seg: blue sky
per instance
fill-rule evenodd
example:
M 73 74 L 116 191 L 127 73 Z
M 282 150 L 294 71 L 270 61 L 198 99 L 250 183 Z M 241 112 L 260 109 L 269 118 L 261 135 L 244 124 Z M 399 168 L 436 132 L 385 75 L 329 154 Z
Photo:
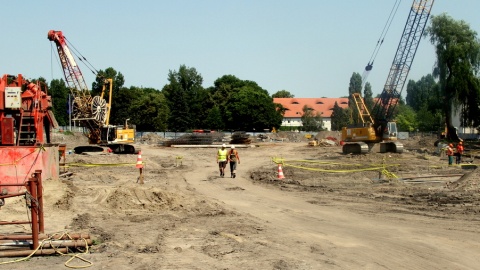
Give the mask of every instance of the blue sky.
M 59 66 L 54 44 L 47 39 L 47 32 L 52 29 L 62 31 L 67 38 L 97 70 L 112 67 L 125 76 L 125 86 L 152 87 L 160 90 L 167 82 L 168 70 L 176 70 L 183 64 L 196 69 L 204 79 L 203 87 L 212 86 L 215 80 L 226 74 L 236 75 L 239 79 L 255 81 L 271 94 L 283 89 L 288 90 L 297 97 L 336 97 L 348 95 L 348 83 L 353 72 L 362 73 L 370 57 L 390 12 L 396 0 L 300 0 L 296 1 L 276 0 L 231 0 L 121 1 L 105 0 L 101 1 L 32 0 L 28 1 L 9 1 L 2 4 L 2 15 L 0 19 L 3 31 L 1 46 L 0 74 L 22 74 L 28 78 L 44 77 L 48 80 L 63 78 L 62 70 Z M 402 0 L 399 9 L 368 78 L 375 95 L 381 92 L 403 30 L 412 1 Z M 480 32 L 480 0 L 436 0 L 432 10 L 433 16 L 446 12 L 456 20 L 465 20 L 475 31 Z M 431 72 L 435 59 L 433 47 L 428 39 L 422 39 L 408 79 L 417 80 Z M 89 86 L 94 80 L 94 76 L 86 66 L 80 65 Z

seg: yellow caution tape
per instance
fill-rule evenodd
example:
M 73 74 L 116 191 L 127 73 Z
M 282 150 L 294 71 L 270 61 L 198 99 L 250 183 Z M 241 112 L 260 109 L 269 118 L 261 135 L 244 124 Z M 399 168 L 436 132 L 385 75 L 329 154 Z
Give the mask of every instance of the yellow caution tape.
M 300 169 L 323 172 L 334 173 L 347 173 L 351 172 L 372 171 L 379 171 L 387 173 L 391 176 L 396 176 L 386 170 L 386 166 L 387 167 L 399 166 L 401 164 L 370 164 L 370 166 L 366 168 L 348 169 L 328 169 L 314 168 L 297 165 L 290 163 L 285 163 L 285 159 L 281 158 L 272 157 L 272 161 L 277 164 L 282 164 L 282 165 Z M 345 163 L 332 162 L 317 160 L 288 160 L 288 162 L 300 162 L 314 164 L 332 165 L 353 166 L 361 166 L 361 164 Z
M 116 166 L 134 166 L 137 164 L 135 163 L 116 163 L 104 164 L 88 163 L 90 164 L 82 163 L 68 163 L 64 165 L 66 166 L 64 167 L 99 167 L 106 166 L 104 167 Z M 142 164 L 146 164 L 146 162 L 142 162 Z
M 371 171 L 376 171 L 384 169 L 384 167 L 383 166 L 379 167 L 373 167 L 356 169 L 340 170 L 327 169 L 315 168 L 311 168 L 307 167 L 299 166 L 294 165 L 285 163 L 284 166 L 287 166 L 295 168 L 303 169 L 307 170 L 324 172 L 335 173 L 345 173 L 352 172 Z

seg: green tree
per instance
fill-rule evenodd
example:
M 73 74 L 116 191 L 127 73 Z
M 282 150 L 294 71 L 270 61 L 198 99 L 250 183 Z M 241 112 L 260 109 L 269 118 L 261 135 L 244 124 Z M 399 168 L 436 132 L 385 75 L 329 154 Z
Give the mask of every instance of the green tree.
M 416 112 L 417 116 L 418 129 L 423 132 L 438 131 L 444 127 L 441 123 L 441 117 L 443 110 L 444 97 L 440 90 L 439 84 L 434 79 L 433 75 L 429 74 L 424 76 L 418 81 L 410 80 L 407 85 L 406 104 L 412 108 Z
M 55 79 L 50 82 L 49 93 L 52 99 L 52 110 L 59 125 L 62 126 L 70 126 L 69 119 L 70 119 L 69 114 L 69 107 L 68 98 L 70 91 L 66 85 L 63 79 L 57 80 L 59 79 Z
M 197 127 L 201 127 L 208 115 L 205 109 L 202 105 L 209 94 L 202 88 L 203 79 L 201 75 L 197 72 L 195 68 L 191 68 L 181 65 L 178 71 L 169 71 L 168 78 L 169 83 L 162 90 L 168 102 L 170 110 L 170 116 L 168 122 L 169 128 L 175 131 L 185 131 Z
M 402 105 L 398 104 L 396 110 L 397 108 L 398 112 L 395 119 L 396 119 L 397 126 L 399 131 L 413 132 L 413 131 L 417 130 L 418 126 L 417 120 L 417 116 L 415 112 L 410 106 L 406 105 Z
M 424 104 L 417 112 L 417 119 L 418 127 L 419 131 L 426 132 L 435 131 L 439 131 L 444 128 L 444 119 L 443 114 L 441 110 L 436 110 L 432 111 L 429 109 L 427 104 Z
M 317 112 L 316 112 L 311 108 L 306 105 L 302 108 L 303 115 L 302 113 L 301 119 L 302 123 L 302 130 L 307 131 L 319 131 L 323 130 L 323 120 L 321 116 L 321 113 Z
M 231 130 L 256 130 L 271 129 L 272 127 L 279 128 L 283 118 L 282 110 L 279 110 L 277 105 L 273 103 L 273 99 L 266 90 L 260 87 L 256 82 L 245 80 L 241 80 L 232 75 L 225 75 L 214 82 L 214 86 L 208 89 L 213 102 L 219 107 L 226 129 Z
M 428 76 L 424 76 L 418 81 L 410 80 L 407 85 L 406 93 L 406 103 L 416 111 L 418 111 L 422 106 L 427 105 L 430 109 L 441 108 L 439 106 L 442 102 L 443 97 L 439 91 L 438 85 L 431 74 L 426 75 Z
M 257 84 L 246 80 L 246 85 L 237 90 L 232 94 L 225 107 L 226 125 L 227 129 L 236 130 L 257 130 L 270 129 L 273 127 L 278 128 L 281 124 L 283 116 L 277 111 L 272 99 L 266 90 L 261 89 Z
M 458 140 L 457 136 L 452 123 L 452 112 L 454 108 L 458 108 L 463 104 L 472 104 L 471 97 L 476 100 L 479 95 L 480 87 L 479 79 L 476 77 L 480 64 L 480 45 L 477 38 L 477 33 L 471 29 L 469 25 L 463 21 L 456 21 L 445 13 L 440 15 L 432 17 L 430 26 L 426 30 L 426 34 L 430 36 L 430 40 L 436 49 L 437 60 L 434 72 L 434 76 L 438 77 L 441 90 L 445 98 L 443 102 L 447 128 L 447 138 L 454 140 Z M 468 107 L 473 110 L 464 115 L 466 122 L 471 121 L 473 125 L 477 126 L 480 124 L 478 103 Z
M 347 109 L 343 109 L 343 108 L 339 106 L 337 102 L 336 101 L 332 111 L 331 120 L 331 130 L 334 131 L 338 131 L 345 127 L 349 124 L 349 115 Z
M 290 91 L 285 90 L 281 90 L 279 91 L 278 91 L 272 95 L 272 98 L 294 98 L 294 95 L 289 92 Z
M 363 94 L 364 102 L 369 112 L 371 113 L 374 106 L 374 102 L 372 88 L 370 83 L 368 81 L 366 84 L 365 82 L 364 90 Z
M 140 98 L 134 101 L 133 102 L 130 107 L 131 115 L 130 121 L 135 124 L 137 130 L 148 131 L 167 131 L 167 121 L 169 114 L 169 109 L 165 98 L 163 94 L 158 91 L 153 92 L 149 91 L 144 91 Z
M 168 121 L 168 126 L 169 130 L 176 131 L 185 131 L 191 128 L 191 125 L 189 117 L 189 110 L 187 100 L 187 96 L 186 92 L 182 89 L 180 84 L 171 72 L 169 75 L 169 84 L 165 85 L 162 91 L 167 98 L 170 114 Z
M 221 130 L 225 128 L 224 122 L 223 121 L 221 112 L 218 105 L 214 105 L 212 109 L 210 110 L 209 111 L 205 124 L 205 126 L 211 128 L 209 129 L 217 130 Z
M 351 76 L 348 89 L 349 91 L 349 108 L 352 115 L 351 120 L 354 124 L 359 124 L 357 123 L 356 123 L 359 118 L 358 112 L 355 103 L 355 101 L 352 97 L 354 93 L 362 93 L 362 78 L 360 74 L 355 72 Z

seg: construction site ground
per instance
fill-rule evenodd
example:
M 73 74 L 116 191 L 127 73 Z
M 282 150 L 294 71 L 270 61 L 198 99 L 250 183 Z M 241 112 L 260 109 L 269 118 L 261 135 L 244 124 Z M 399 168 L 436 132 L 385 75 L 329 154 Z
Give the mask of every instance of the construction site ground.
M 230 178 L 228 166 L 225 178 L 220 177 L 216 161 L 216 148 L 177 148 L 145 143 L 139 145 L 144 163 L 144 185 L 137 183 L 139 171 L 135 166 L 138 156 L 102 153 L 93 155 L 66 155 L 70 176 L 44 181 L 45 233 L 89 233 L 95 240 L 88 254 L 78 255 L 92 263 L 90 269 L 379 269 L 480 269 L 480 172 L 472 165 L 479 164 L 474 154 L 464 157 L 464 166 L 448 166 L 446 157 L 437 155 L 433 137 L 413 137 L 404 141 L 405 152 L 401 154 L 381 154 L 376 147 L 368 155 L 343 155 L 341 146 L 311 147 L 303 136 L 279 133 L 262 140 L 252 140 L 250 147 L 238 148 L 241 161 L 235 178 Z M 0 266 L 0 269 L 66 269 L 67 256 L 33 257 L 26 261 Z M 0 211 L 1 220 L 24 220 L 28 218 L 24 199 L 8 199 Z M 57 135 L 53 137 L 59 143 L 67 143 L 67 150 L 85 142 L 80 135 Z M 17 225 L 0 227 L 0 233 L 30 232 L 27 226 Z M 282 171 L 286 179 L 278 179 L 278 165 L 272 161 L 273 156 L 283 161 Z M 79 266 L 88 264 L 76 258 L 68 265 Z M 13 258 L 0 258 L 1 263 Z M 317 138 L 328 136 L 319 134 Z

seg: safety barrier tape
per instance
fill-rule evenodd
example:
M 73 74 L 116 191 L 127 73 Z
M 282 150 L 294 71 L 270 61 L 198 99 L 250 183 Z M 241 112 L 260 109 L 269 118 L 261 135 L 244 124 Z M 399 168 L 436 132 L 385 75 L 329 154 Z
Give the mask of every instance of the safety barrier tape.
M 102 164 L 96 163 L 66 163 L 63 167 L 99 167 L 106 166 L 104 167 L 123 166 L 134 166 L 137 164 L 135 163 L 100 163 Z M 142 164 L 146 165 L 146 162 L 142 162 Z
M 296 165 L 290 163 L 286 163 L 286 159 L 280 158 L 272 157 L 272 161 L 277 164 L 282 164 L 283 166 L 287 166 L 295 168 L 313 171 L 325 172 L 332 173 L 347 173 L 351 172 L 372 171 L 380 171 L 388 177 L 393 178 L 398 178 L 394 174 L 389 172 L 386 168 L 389 167 L 400 166 L 400 164 L 371 164 L 371 166 L 366 168 L 348 169 L 330 169 L 314 168 Z M 354 164 L 350 163 L 346 164 L 344 163 L 332 162 L 316 160 L 288 160 L 288 162 L 301 162 L 315 164 L 335 165 L 354 166 L 361 166 L 361 164 Z

